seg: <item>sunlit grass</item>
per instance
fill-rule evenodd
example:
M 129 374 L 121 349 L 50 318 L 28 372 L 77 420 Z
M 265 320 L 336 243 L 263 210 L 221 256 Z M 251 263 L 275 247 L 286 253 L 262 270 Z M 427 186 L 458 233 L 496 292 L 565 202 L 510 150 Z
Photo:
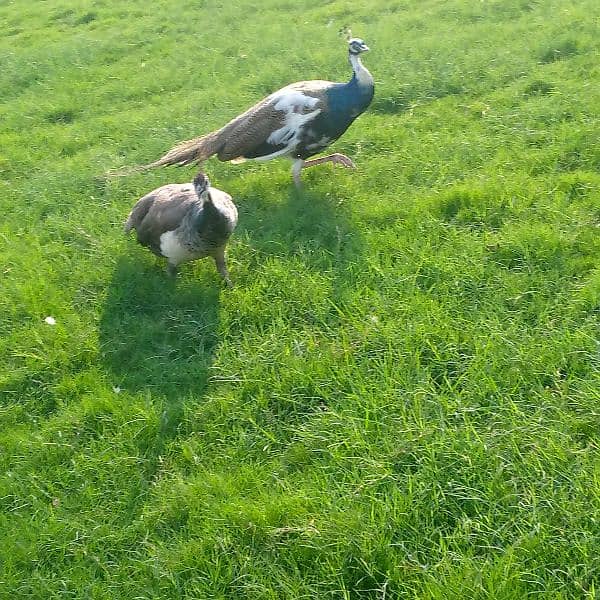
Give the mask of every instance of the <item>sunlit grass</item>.
M 600 481 L 599 444 L 600 170 L 597 6 L 592 0 L 538 2 L 534 0 L 298 3 L 198 2 L 85 2 L 3 3 L 0 12 L 0 182 L 2 281 L 0 332 L 0 596 L 8 598 L 457 598 L 595 598 L 598 592 Z M 216 185 L 234 195 L 241 217 L 228 254 L 234 289 L 225 290 L 208 260 L 186 266 L 173 282 L 150 253 L 122 235 L 122 223 L 135 200 L 160 184 L 192 180 L 194 169 L 165 169 L 121 179 L 105 178 L 108 169 L 154 160 L 178 141 L 215 129 L 260 98 L 289 82 L 311 78 L 345 80 L 349 74 L 339 30 L 348 25 L 373 48 L 364 60 L 377 81 L 372 106 L 334 146 L 359 164 L 356 172 L 324 166 L 306 171 L 304 192 L 294 191 L 287 162 L 233 166 L 212 160 L 205 166 Z

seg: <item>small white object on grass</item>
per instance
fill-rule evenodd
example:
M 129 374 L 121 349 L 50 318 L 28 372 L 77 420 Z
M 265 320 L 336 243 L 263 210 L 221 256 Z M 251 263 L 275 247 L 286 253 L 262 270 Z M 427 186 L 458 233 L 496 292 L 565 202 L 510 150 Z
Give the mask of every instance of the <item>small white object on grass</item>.
M 55 325 L 56 323 L 56 322 L 55 318 L 51 316 L 47 316 L 44 320 L 46 324 L 51 325 Z

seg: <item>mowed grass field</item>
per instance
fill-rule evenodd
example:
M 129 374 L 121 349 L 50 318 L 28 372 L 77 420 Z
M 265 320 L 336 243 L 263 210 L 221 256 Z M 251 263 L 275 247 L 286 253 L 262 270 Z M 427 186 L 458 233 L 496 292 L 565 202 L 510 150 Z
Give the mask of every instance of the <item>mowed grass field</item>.
M 430 599 L 598 598 L 600 591 L 600 62 L 599 11 L 596 0 L 273 1 L 119 2 L 0 2 L 0 393 L 0 598 Z M 167 168 L 126 178 L 105 178 L 108 169 L 152 161 L 179 141 L 213 130 L 280 86 L 303 79 L 348 80 L 344 25 L 372 47 L 363 60 L 376 78 L 376 96 L 370 108 L 333 147 L 356 161 L 357 172 L 326 165 L 305 171 L 303 192 L 294 191 L 287 161 L 235 166 L 211 160 L 205 166 L 215 185 L 234 195 L 241 219 L 228 251 L 234 289 L 225 289 L 209 260 L 187 265 L 173 282 L 150 253 L 122 235 L 122 224 L 135 200 L 161 184 L 191 181 L 195 168 Z

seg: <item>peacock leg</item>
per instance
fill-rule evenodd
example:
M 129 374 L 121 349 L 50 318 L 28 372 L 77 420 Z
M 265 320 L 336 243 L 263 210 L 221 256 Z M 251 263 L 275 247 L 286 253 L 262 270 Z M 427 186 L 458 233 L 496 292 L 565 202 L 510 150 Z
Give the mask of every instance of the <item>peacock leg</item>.
M 302 168 L 306 168 L 312 166 L 329 162 L 342 165 L 348 168 L 356 169 L 356 166 L 350 158 L 345 155 L 338 153 L 334 153 L 326 156 L 304 161 Z
M 177 265 L 173 264 L 169 261 L 167 264 L 167 274 L 171 277 L 176 277 L 177 275 L 178 269 Z
M 295 184 L 297 188 L 301 188 L 301 171 L 305 162 L 305 161 L 301 159 L 297 159 L 293 161 L 292 171 L 293 179 Z

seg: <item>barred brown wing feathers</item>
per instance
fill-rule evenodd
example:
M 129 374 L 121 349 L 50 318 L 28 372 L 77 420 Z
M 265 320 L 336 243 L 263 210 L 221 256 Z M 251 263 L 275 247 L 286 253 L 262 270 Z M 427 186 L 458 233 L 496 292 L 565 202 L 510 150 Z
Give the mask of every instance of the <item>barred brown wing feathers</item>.
M 270 102 L 261 105 L 255 110 L 245 114 L 244 119 L 240 119 L 235 126 L 223 132 L 224 145 L 218 154 L 218 158 L 223 161 L 227 161 L 250 154 L 253 149 L 267 141 L 272 133 L 283 126 L 285 122 L 285 112 L 274 109 L 274 104 Z

